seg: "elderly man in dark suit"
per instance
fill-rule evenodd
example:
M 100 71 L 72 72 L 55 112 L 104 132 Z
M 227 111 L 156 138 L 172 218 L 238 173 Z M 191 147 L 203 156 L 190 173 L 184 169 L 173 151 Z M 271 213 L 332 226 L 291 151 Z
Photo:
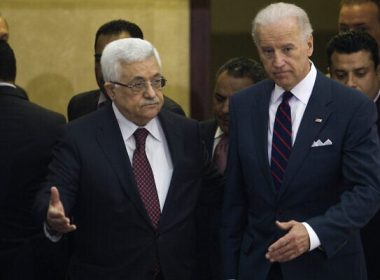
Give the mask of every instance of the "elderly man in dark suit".
M 0 120 L 1 125 L 0 150 L 0 180 L 1 184 L 0 193 L 0 279 L 52 279 L 48 270 L 56 272 L 53 261 L 54 255 L 49 255 L 49 250 L 55 249 L 46 243 L 46 238 L 42 235 L 42 226 L 34 221 L 32 211 L 33 202 L 41 182 L 47 174 L 47 167 L 51 157 L 51 150 L 58 136 L 59 129 L 65 122 L 64 116 L 41 107 L 28 101 L 25 96 L 15 87 L 16 69 L 16 60 L 13 51 L 6 41 L 0 40 Z M 54 274 L 55 279 L 62 279 L 59 275 Z
M 151 280 L 155 279 L 176 280 L 192 280 L 195 267 L 195 211 L 202 185 L 218 186 L 219 175 L 207 166 L 198 122 L 166 110 L 161 110 L 163 103 L 163 89 L 167 81 L 162 75 L 158 51 L 147 41 L 135 38 L 113 40 L 103 51 L 101 62 L 107 93 L 112 102 L 95 112 L 68 124 L 65 136 L 56 149 L 51 163 L 47 186 L 52 186 L 50 199 L 49 187 L 42 193 L 37 205 L 42 218 L 47 216 L 46 230 L 52 239 L 58 239 L 60 234 L 72 232 L 74 245 L 69 271 L 69 279 L 118 279 Z
M 223 212 L 222 242 L 224 254 L 226 279 L 252 280 L 283 279 L 301 280 L 308 279 L 322 280 L 349 279 L 353 280 L 366 279 L 366 268 L 360 236 L 360 230 L 378 210 L 380 203 L 380 151 L 376 125 L 376 108 L 373 101 L 361 93 L 327 78 L 317 70 L 309 59 L 313 51 L 312 27 L 305 11 L 293 4 L 276 3 L 268 6 L 259 12 L 253 21 L 252 34 L 265 69 L 271 78 L 232 96 L 230 106 L 231 126 L 229 155 L 226 175 L 227 179 Z
M 75 95 L 71 99 L 68 106 L 68 120 L 71 121 L 77 118 L 97 110 L 104 102 L 108 102 L 109 100 L 104 87 L 104 81 L 100 65 L 100 61 L 103 50 L 107 44 L 115 40 L 123 38 L 128 38 L 130 37 L 143 39 L 143 32 L 137 24 L 125 20 L 119 19 L 110 21 L 102 25 L 96 32 L 94 48 L 95 52 L 94 57 L 95 61 L 95 76 L 99 89 L 93 90 Z M 164 103 L 163 108 L 180 114 L 185 115 L 183 109 L 173 100 L 168 97 L 164 96 Z

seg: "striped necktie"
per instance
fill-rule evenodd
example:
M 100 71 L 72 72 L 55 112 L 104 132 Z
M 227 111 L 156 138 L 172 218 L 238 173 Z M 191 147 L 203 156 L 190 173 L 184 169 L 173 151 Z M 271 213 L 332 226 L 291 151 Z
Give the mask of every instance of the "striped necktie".
M 272 146 L 271 157 L 271 174 L 277 190 L 279 190 L 281 186 L 292 147 L 292 129 L 291 112 L 290 107 L 288 101 L 293 95 L 291 92 L 287 91 L 283 93 L 282 100 L 281 104 L 278 106 L 275 118 L 273 130 Z

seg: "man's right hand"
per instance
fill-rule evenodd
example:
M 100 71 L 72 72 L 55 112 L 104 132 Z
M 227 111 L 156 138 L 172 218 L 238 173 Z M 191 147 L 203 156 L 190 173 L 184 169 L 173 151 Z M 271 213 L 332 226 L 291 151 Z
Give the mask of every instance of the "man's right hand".
M 61 201 L 60 200 L 58 189 L 54 186 L 52 187 L 51 188 L 51 194 L 48 211 L 47 214 L 47 223 L 51 229 L 60 233 L 67 233 L 76 230 L 76 226 L 75 225 L 70 223 L 70 219 L 69 218 L 65 216 L 65 213 L 63 205 Z

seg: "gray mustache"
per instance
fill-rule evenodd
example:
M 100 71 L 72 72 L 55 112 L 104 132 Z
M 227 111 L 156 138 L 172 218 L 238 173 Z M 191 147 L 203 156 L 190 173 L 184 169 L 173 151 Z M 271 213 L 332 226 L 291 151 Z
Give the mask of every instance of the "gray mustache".
M 152 99 L 144 100 L 144 103 L 141 105 L 150 105 L 159 104 L 159 99 L 155 98 L 156 99 Z

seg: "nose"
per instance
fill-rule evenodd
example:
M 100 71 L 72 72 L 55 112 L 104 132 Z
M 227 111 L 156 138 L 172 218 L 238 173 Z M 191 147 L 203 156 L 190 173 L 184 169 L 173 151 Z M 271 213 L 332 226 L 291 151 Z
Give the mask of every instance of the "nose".
M 226 98 L 223 103 L 222 110 L 223 113 L 228 113 L 229 111 L 229 98 Z
M 146 88 L 145 93 L 144 95 L 149 98 L 154 98 L 156 96 L 156 92 L 154 88 L 153 87 L 150 82 L 148 82 L 146 84 Z
M 278 68 L 281 68 L 284 64 L 284 60 L 283 55 L 279 52 L 276 51 L 274 54 L 273 65 Z
M 349 73 L 351 74 L 348 74 L 346 85 L 352 88 L 357 88 L 357 84 L 356 79 L 353 74 Z

